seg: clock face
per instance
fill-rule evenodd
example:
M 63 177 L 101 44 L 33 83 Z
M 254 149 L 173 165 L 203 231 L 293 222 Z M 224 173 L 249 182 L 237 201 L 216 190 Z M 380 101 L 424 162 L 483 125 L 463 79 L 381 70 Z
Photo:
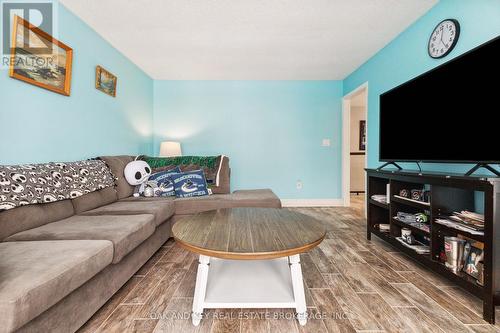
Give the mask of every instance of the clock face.
M 432 58 L 441 58 L 445 56 L 450 53 L 457 43 L 460 31 L 460 27 L 458 21 L 452 19 L 448 19 L 439 23 L 434 30 L 429 40 L 428 46 L 428 50 L 429 54 Z

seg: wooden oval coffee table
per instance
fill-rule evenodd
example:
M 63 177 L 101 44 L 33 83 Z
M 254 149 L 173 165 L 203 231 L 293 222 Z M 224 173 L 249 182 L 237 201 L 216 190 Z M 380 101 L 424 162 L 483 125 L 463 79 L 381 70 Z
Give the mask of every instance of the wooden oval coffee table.
M 199 325 L 205 308 L 296 308 L 298 322 L 305 326 L 307 319 L 306 308 L 299 254 L 314 248 L 324 239 L 326 231 L 322 223 L 311 217 L 290 210 L 269 208 L 232 208 L 205 212 L 178 221 L 172 228 L 174 239 L 186 249 L 200 255 L 193 304 L 193 325 Z

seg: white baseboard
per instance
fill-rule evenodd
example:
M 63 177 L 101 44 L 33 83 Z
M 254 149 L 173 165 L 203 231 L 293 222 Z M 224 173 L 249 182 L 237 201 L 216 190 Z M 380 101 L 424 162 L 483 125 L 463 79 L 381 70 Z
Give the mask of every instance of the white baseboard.
M 282 206 L 285 207 L 337 207 L 344 206 L 344 202 L 343 199 L 281 199 Z

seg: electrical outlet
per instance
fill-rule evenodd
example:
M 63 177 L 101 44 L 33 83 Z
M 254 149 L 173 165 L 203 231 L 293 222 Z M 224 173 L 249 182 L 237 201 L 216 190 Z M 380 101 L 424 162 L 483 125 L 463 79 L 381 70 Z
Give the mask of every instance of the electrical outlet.
M 330 139 L 325 138 L 325 139 L 322 140 L 322 146 L 324 147 L 328 147 L 332 144 L 331 143 Z
M 303 184 L 301 180 L 298 180 L 296 183 L 296 188 L 299 190 L 301 190 L 303 186 Z

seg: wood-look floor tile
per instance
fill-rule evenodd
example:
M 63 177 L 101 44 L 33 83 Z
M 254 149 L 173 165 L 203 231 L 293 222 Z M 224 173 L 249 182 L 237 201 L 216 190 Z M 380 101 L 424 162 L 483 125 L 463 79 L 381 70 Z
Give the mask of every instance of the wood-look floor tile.
M 302 332 L 351 332 L 354 328 L 361 332 L 389 332 L 393 331 L 410 332 L 499 332 L 498 327 L 491 326 L 482 320 L 482 301 L 444 278 L 416 263 L 393 247 L 374 236 L 371 241 L 366 240 L 366 221 L 363 216 L 363 202 L 360 198 L 356 208 L 309 208 L 291 209 L 314 217 L 324 223 L 328 231 L 326 239 L 314 250 L 307 255 L 301 256 L 308 312 L 317 316 L 301 327 L 295 319 L 276 319 L 269 315 L 279 310 L 294 315 L 294 309 L 267 309 L 268 319 L 263 322 L 245 322 L 238 316 L 240 309 L 215 310 L 206 308 L 201 324 L 194 329 L 190 318 L 183 321 L 163 323 L 164 330 L 192 331 L 198 333 L 258 331 L 267 325 L 270 333 L 279 332 L 291 333 Z M 160 320 L 148 318 L 143 312 L 154 310 L 160 312 L 185 310 L 189 317 L 191 310 L 197 266 L 196 256 L 180 247 L 171 239 L 162 246 L 159 250 L 119 292 L 108 301 L 78 332 L 83 333 L 93 332 L 101 326 L 100 331 L 113 332 L 144 332 L 161 331 Z M 407 281 L 419 276 L 429 282 L 423 285 L 419 280 Z M 340 312 L 333 321 L 327 314 Z M 470 323 L 471 317 L 474 324 L 463 324 L 458 318 Z M 348 320 L 342 320 L 341 313 L 346 313 Z M 496 319 L 500 322 L 500 308 Z M 222 315 L 232 312 L 233 316 Z M 405 304 L 407 306 L 391 306 Z
M 414 272 L 402 272 L 401 274 L 410 282 L 435 301 L 442 307 L 449 312 L 464 324 L 482 324 L 483 322 L 482 318 L 446 293 L 440 288 L 433 285 L 422 276 Z
M 412 332 L 419 333 L 442 333 L 446 332 L 441 329 L 428 317 L 421 311 L 415 307 L 394 307 L 395 312 L 404 320 L 407 325 L 411 328 Z
M 338 303 L 335 297 L 330 289 L 314 289 L 311 291 L 316 302 L 318 311 L 324 316 L 323 322 L 329 332 L 349 332 L 353 333 L 355 330 L 348 318 L 347 314 L 343 310 L 341 306 Z
M 133 333 L 152 333 L 157 325 L 159 320 L 157 319 L 135 319 L 128 330 L 128 332 Z
M 363 294 L 359 294 L 359 296 L 362 301 L 367 307 L 373 315 L 377 322 L 382 325 L 386 332 L 396 333 L 403 332 L 411 332 L 412 330 L 410 326 L 397 314 L 396 310 L 395 310 L 378 294 L 367 293 Z
M 196 277 L 198 266 L 198 260 L 194 260 L 189 268 L 189 269 L 181 282 L 174 295 L 174 296 L 179 297 L 193 297 L 196 281 Z
M 292 309 L 268 309 L 269 319 L 269 329 L 270 333 L 298 333 L 297 322 L 295 318 L 295 311 Z
M 198 328 L 192 324 L 191 317 L 190 317 L 192 302 L 192 298 L 173 297 L 166 308 L 162 313 L 162 318 L 158 322 L 154 330 L 155 333 L 176 333 L 180 332 L 191 333 L 197 332 Z
M 357 253 L 368 263 L 368 265 L 382 276 L 383 276 L 386 281 L 390 283 L 406 283 L 407 281 L 398 273 L 392 269 L 385 263 L 372 253 L 367 251 L 361 251 Z
M 460 287 L 456 286 L 444 286 L 439 288 L 450 296 L 454 300 L 459 302 L 482 318 L 483 305 L 481 299 L 471 294 Z
M 475 333 L 499 333 L 500 331 L 500 329 L 497 327 L 490 325 L 484 324 L 482 325 L 467 325 L 468 328 Z
M 355 292 L 375 292 L 375 290 L 369 281 L 365 273 L 366 270 L 371 268 L 365 264 L 355 264 L 341 269 L 341 273 L 344 278 Z
M 306 325 L 302 326 L 297 321 L 297 325 L 299 332 L 304 333 L 326 333 L 328 332 L 326 327 L 321 317 L 317 308 L 309 308 L 308 311 L 308 315 L 309 317 L 307 321 Z
M 172 245 L 165 254 L 160 260 L 160 261 L 165 262 L 180 263 L 184 263 L 185 259 L 190 253 L 177 244 Z
M 170 247 L 160 247 L 160 249 L 142 266 L 135 274 L 135 276 L 144 276 L 148 274 L 151 270 L 154 265 L 170 250 Z
M 241 329 L 241 320 L 239 316 L 240 312 L 240 309 L 218 309 L 214 311 L 214 315 L 211 332 L 214 333 L 239 333 Z
M 383 328 L 376 320 L 368 308 L 361 300 L 359 295 L 352 290 L 352 289 L 342 276 L 341 274 L 328 274 L 327 276 L 330 287 L 338 303 L 346 314 L 348 319 L 356 330 L 382 330 Z
M 129 293 L 123 300 L 122 302 L 128 304 L 141 304 L 145 303 L 154 291 L 156 287 L 171 268 L 174 263 L 157 263 L 151 270 Z
M 403 294 L 419 309 L 437 325 L 446 332 L 470 332 L 465 325 L 451 315 L 450 313 L 445 310 L 437 303 L 419 289 L 412 284 L 394 284 L 395 287 Z
M 365 262 L 357 253 L 341 240 L 337 238 L 335 238 L 327 240 L 335 250 L 337 250 L 340 254 L 346 258 L 348 262 L 353 263 L 365 263 Z
M 437 286 L 454 286 L 453 282 L 452 282 L 436 273 L 435 273 L 416 262 L 411 259 L 410 257 L 405 254 L 398 252 L 391 252 L 390 255 L 400 261 L 404 262 L 406 266 L 410 267 L 410 271 L 416 272 L 423 276 L 432 283 Z
M 187 271 L 183 269 L 171 268 L 153 292 L 150 297 L 137 314 L 137 318 L 157 318 L 162 315 L 165 310 Z
M 129 330 L 134 321 L 136 311 L 139 309 L 139 305 L 119 305 L 103 324 L 99 328 L 95 333 L 120 332 L 125 332 Z
M 301 266 L 305 283 L 307 287 L 312 288 L 327 288 L 328 286 L 324 280 L 322 275 L 312 260 L 309 254 L 301 254 Z
M 406 297 L 405 297 L 386 280 L 383 276 L 376 272 L 368 265 L 366 265 L 366 269 L 361 269 L 357 272 L 364 280 L 368 281 L 375 291 L 380 294 L 387 303 L 392 306 L 410 306 L 411 304 Z
M 78 330 L 78 333 L 90 333 L 95 332 L 108 317 L 117 307 L 132 289 L 140 282 L 142 278 L 138 277 L 132 277 L 117 293 L 112 296 L 110 300 L 97 311 L 89 321 Z
M 338 270 L 326 255 L 320 247 L 316 247 L 309 252 L 311 259 L 315 262 L 318 269 L 321 273 L 338 273 Z
M 241 312 L 242 319 L 241 322 L 241 333 L 269 333 L 269 324 L 266 318 L 267 313 L 267 309 L 242 309 Z

